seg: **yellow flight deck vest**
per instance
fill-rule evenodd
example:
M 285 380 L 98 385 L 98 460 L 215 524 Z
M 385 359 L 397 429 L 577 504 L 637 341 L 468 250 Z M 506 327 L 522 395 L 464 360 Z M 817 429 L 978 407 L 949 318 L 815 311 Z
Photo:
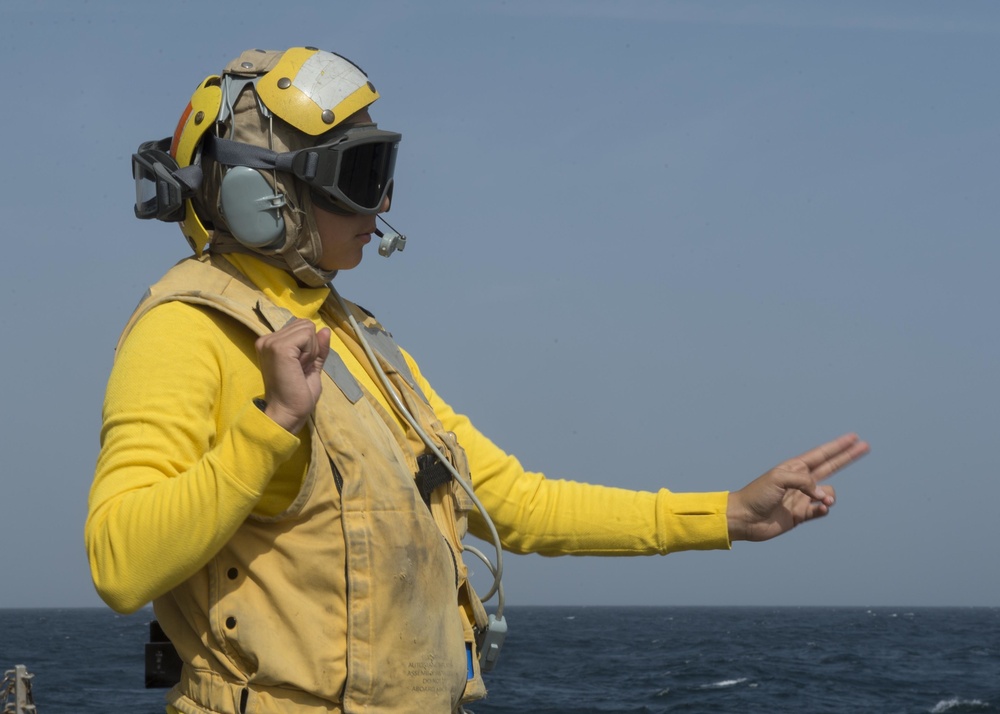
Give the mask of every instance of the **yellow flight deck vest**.
M 283 513 L 273 517 L 250 515 L 230 541 L 194 576 L 154 601 L 155 614 L 184 661 L 180 683 L 167 695 L 169 703 L 184 714 L 390 713 L 445 714 L 462 702 L 485 697 L 474 639 L 487 622 L 485 610 L 469 583 L 461 556 L 471 499 L 453 482 L 433 490 L 429 508 L 416 488 L 417 457 L 398 424 L 355 380 L 333 349 L 326 362 L 323 389 L 310 423 L 312 457 L 297 497 Z M 126 326 L 122 340 L 141 316 L 160 303 L 180 301 L 218 310 L 259 335 L 279 329 L 293 316 L 270 301 L 222 257 L 207 255 L 181 261 L 150 289 Z M 444 430 L 413 378 L 397 347 L 375 319 L 353 304 L 348 304 L 394 387 L 411 413 L 465 479 L 469 479 L 467 460 L 453 434 Z M 332 327 L 335 297 L 331 295 L 321 312 Z

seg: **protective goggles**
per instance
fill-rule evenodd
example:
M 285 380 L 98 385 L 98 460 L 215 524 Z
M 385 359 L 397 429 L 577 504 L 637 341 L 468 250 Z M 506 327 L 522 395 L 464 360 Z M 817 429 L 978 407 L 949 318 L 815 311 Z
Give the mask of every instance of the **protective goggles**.
M 200 169 L 196 167 L 178 168 L 176 161 L 167 153 L 171 139 L 167 138 L 157 141 L 144 142 L 139 148 L 138 152 L 132 155 L 132 172 L 136 189 L 135 216 L 141 219 L 157 219 L 170 222 L 184 220 L 184 199 L 189 197 L 201 179 Z
M 277 153 L 266 149 L 208 135 L 204 143 L 204 156 L 210 157 L 223 165 L 275 170 L 290 173 L 308 185 L 321 207 L 340 212 L 375 214 L 381 211 L 387 197 L 391 195 L 396 157 L 402 134 L 381 130 L 373 125 L 355 125 L 339 132 L 324 144 L 292 152 Z

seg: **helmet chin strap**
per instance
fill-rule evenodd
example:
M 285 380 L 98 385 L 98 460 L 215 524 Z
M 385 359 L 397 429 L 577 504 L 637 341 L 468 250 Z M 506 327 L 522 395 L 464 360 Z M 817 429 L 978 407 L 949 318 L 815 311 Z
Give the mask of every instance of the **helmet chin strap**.
M 338 271 L 324 271 L 307 263 L 303 257 L 296 251 L 292 251 L 287 254 L 286 259 L 290 271 L 299 282 L 309 287 L 323 287 L 332 281 L 336 276 Z
M 299 191 L 302 201 L 302 211 L 305 221 L 302 227 L 304 234 L 294 238 L 280 251 L 280 255 L 284 258 L 291 273 L 302 283 L 310 287 L 321 287 L 331 282 L 338 271 L 325 271 L 318 267 L 318 263 L 321 259 L 323 250 L 318 227 L 316 223 L 312 198 L 309 191 Z

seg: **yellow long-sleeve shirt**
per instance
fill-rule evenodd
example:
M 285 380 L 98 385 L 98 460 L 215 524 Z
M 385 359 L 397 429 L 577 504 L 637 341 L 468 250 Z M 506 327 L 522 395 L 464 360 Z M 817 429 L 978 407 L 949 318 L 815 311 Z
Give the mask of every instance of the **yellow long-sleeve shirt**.
M 138 321 L 119 351 L 107 386 L 100 452 L 90 498 L 85 535 L 94 583 L 103 599 L 116 611 L 132 612 L 190 577 L 222 547 L 250 513 L 277 514 L 294 498 L 309 461 L 309 433 L 289 434 L 252 405 L 252 398 L 264 394 L 252 334 L 229 318 L 214 311 L 179 302 L 157 306 Z M 421 374 L 415 361 L 404 351 L 404 358 L 443 426 L 454 433 L 467 453 L 476 492 L 494 521 L 505 548 L 518 553 L 617 555 L 663 554 L 679 550 L 727 548 L 726 492 L 677 494 L 665 489 L 650 493 L 545 478 L 542 474 L 525 471 L 515 458 L 503 452 L 437 395 Z M 318 312 L 329 291 L 299 287 L 286 273 L 246 256 L 229 257 L 274 303 L 325 327 Z M 331 344 L 355 378 L 393 414 L 386 398 L 347 345 L 353 338 L 346 326 L 334 324 Z M 469 530 L 480 538 L 487 533 L 483 520 L 472 514 Z

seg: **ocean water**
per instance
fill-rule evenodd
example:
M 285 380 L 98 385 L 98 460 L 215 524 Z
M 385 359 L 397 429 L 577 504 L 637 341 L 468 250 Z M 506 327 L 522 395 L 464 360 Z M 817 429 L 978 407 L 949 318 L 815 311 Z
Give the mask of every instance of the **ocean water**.
M 497 669 L 486 676 L 490 698 L 471 707 L 476 714 L 564 714 L 692 712 L 941 713 L 1000 712 L 1000 608 L 951 609 L 843 608 L 719 608 L 511 607 L 505 612 L 510 629 Z M 30 610 L 0 610 L 0 671 L 25 663 L 33 674 L 35 702 L 40 714 L 153 714 L 163 711 L 163 690 L 144 690 L 143 646 L 148 636 L 149 609 L 127 618 L 102 609 Z

